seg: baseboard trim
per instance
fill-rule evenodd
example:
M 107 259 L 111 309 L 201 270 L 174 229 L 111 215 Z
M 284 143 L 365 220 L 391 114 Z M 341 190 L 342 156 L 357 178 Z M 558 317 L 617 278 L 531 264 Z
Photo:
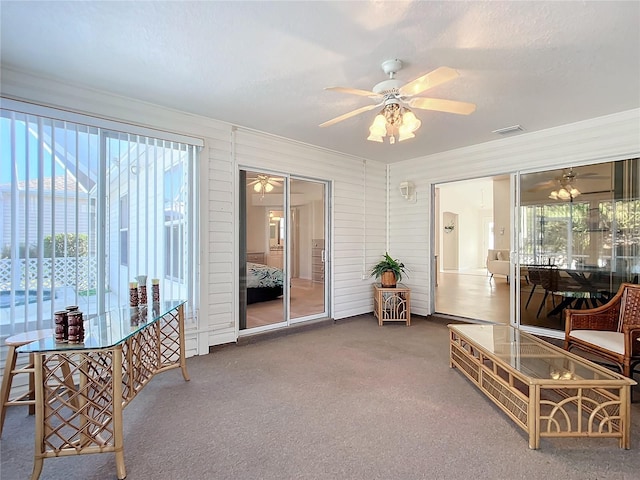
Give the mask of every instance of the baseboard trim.
M 306 331 L 331 325 L 335 323 L 335 319 L 326 317 L 326 318 L 316 319 L 264 332 L 240 336 L 236 341 L 236 345 L 240 346 L 254 343 L 260 341 L 276 338 Z

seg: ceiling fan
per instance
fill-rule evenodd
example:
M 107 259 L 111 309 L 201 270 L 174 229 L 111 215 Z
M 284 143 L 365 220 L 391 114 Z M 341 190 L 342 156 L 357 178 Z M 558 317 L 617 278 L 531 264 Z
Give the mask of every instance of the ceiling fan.
M 550 180 L 539 182 L 526 191 L 535 192 L 557 187 L 556 189 L 551 191 L 549 198 L 556 200 L 571 200 L 581 194 L 576 185 L 576 180 L 578 177 L 586 179 L 599 180 L 610 180 L 609 176 L 600 175 L 595 173 L 577 173 L 571 168 L 567 169 L 563 169 L 563 174 Z
M 457 114 L 468 115 L 474 112 L 476 108 L 475 104 L 460 101 L 421 97 L 415 97 L 424 91 L 452 80 L 459 76 L 457 71 L 448 67 L 440 67 L 408 83 L 404 84 L 395 78 L 396 73 L 402 68 L 402 62 L 396 59 L 382 62 L 382 69 L 390 78 L 375 85 L 371 91 L 342 87 L 326 87 L 327 90 L 368 97 L 375 101 L 375 104 L 365 106 L 339 116 L 320 124 L 320 127 L 327 127 L 378 107 L 382 107 L 370 128 L 369 140 L 381 142 L 384 136 L 389 136 L 389 142 L 394 144 L 397 136 L 398 141 L 414 137 L 413 132 L 418 129 L 421 123 L 406 105 L 413 108 L 438 111 Z
M 253 190 L 257 193 L 261 193 L 263 197 L 264 194 L 272 191 L 276 187 L 282 186 L 283 178 L 273 177 L 268 176 L 270 175 L 261 174 L 257 174 L 255 178 L 250 178 L 251 181 L 246 185 L 253 186 Z

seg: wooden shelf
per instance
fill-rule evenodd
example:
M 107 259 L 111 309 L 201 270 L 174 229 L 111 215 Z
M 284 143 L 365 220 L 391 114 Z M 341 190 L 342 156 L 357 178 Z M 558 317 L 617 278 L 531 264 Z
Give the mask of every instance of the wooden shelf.
M 324 241 L 323 239 L 312 239 L 312 278 L 313 282 L 324 283 L 325 273 L 324 263 L 323 259 Z

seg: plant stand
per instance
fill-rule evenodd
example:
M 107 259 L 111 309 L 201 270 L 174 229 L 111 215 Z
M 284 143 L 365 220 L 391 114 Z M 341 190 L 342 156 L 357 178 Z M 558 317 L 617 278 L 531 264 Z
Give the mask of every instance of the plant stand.
M 382 326 L 384 322 L 405 322 L 406 326 L 410 326 L 411 319 L 410 308 L 410 289 L 405 287 L 400 284 L 393 288 L 385 288 L 378 284 L 374 284 L 374 315 L 378 320 L 379 325 Z

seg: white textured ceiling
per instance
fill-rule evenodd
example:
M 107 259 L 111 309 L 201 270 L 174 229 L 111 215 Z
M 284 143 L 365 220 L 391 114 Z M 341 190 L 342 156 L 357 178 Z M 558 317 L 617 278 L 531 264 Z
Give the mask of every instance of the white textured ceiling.
M 1 33 L 0 56 L 3 66 L 99 89 L 386 163 L 502 138 L 490 131 L 518 123 L 529 132 L 640 107 L 640 1 L 574 2 L 382 2 L 164 2 L 160 1 L 116 2 L 106 1 L 40 2 L 0 2 Z M 469 116 L 417 110 L 422 126 L 414 139 L 392 145 L 366 141 L 374 110 L 323 129 L 318 124 L 371 102 L 368 98 L 325 91 L 324 86 L 342 86 L 368 90 L 385 78 L 379 64 L 397 57 L 406 65 L 396 78 L 407 82 L 442 65 L 459 70 L 460 78 L 427 91 L 422 95 L 477 103 L 477 111 Z

